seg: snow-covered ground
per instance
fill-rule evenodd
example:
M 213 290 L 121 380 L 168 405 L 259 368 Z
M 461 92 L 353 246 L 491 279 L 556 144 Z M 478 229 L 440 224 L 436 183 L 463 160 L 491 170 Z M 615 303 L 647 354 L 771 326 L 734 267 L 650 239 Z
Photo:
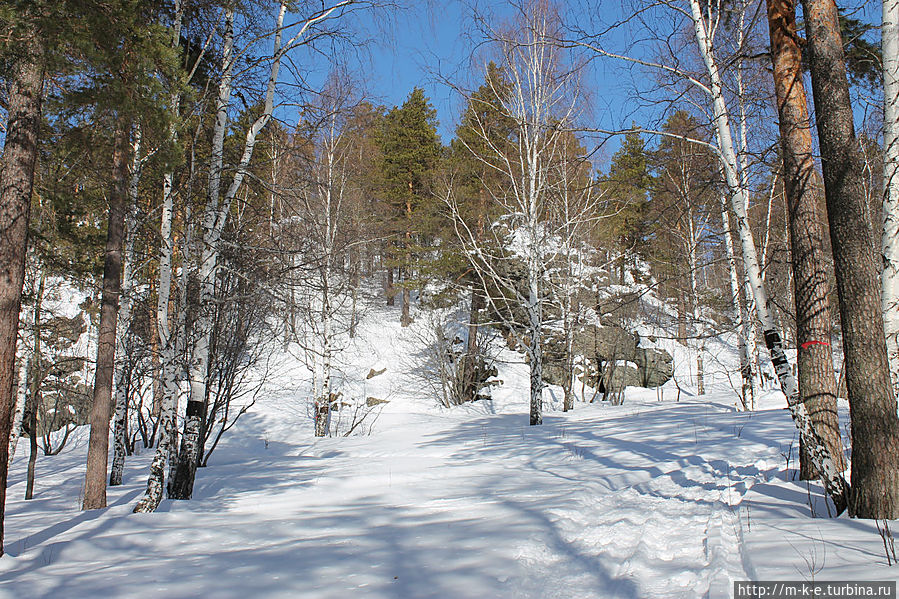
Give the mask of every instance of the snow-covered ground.
M 0 559 L 0 597 L 166 597 L 453 598 L 731 597 L 733 580 L 894 580 L 899 570 L 888 566 L 874 522 L 828 517 L 819 485 L 795 481 L 796 439 L 780 393 L 769 391 L 757 413 L 734 412 L 735 394 L 723 382 L 700 399 L 667 386 L 661 402 L 655 390 L 629 389 L 623 406 L 578 403 L 573 413 L 560 413 L 561 395 L 550 388 L 544 426 L 527 426 L 526 365 L 503 363 L 494 400 L 449 410 L 438 407 L 431 391 L 407 371 L 422 349 L 420 334 L 398 327 L 398 314 L 384 310 L 371 314 L 347 354 L 345 392 L 390 400 L 362 435 L 313 440 L 305 399 L 308 387 L 303 369 L 284 358 L 270 390 L 222 441 L 206 468 L 199 471 L 193 501 L 164 501 L 154 515 L 130 513 L 144 486 L 150 452 L 128 459 L 125 485 L 110 489 L 108 510 L 79 511 L 87 433 L 84 429 L 60 456 L 39 459 L 35 500 L 23 502 L 26 450 L 21 446 L 12 468 L 6 522 L 8 554 Z M 365 373 L 387 367 L 386 373 L 366 380 Z

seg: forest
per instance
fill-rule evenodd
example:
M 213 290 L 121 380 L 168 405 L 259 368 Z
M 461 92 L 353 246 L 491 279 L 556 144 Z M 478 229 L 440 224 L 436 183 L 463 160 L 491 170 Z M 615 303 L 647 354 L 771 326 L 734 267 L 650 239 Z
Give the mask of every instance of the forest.
M 895 579 L 893 533 L 899 505 L 899 0 L 839 2 L 832 0 L 457 0 L 0 0 L 0 559 L 0 596 L 94 595 L 108 556 L 72 549 L 103 534 L 92 520 L 135 530 L 101 546 L 124 554 L 114 571 L 165 593 L 164 566 L 125 566 L 137 537 L 160 549 L 154 565 L 181 555 L 146 537 L 195 530 L 189 514 L 209 516 L 216 527 L 256 523 L 184 555 L 211 556 L 194 581 L 186 572 L 173 596 L 247 596 L 233 557 L 214 552 L 289 513 L 298 559 L 329 549 L 303 566 L 309 587 L 266 586 L 259 596 L 530 597 L 731 596 L 731 582 L 750 579 Z M 412 563 L 352 583 L 364 548 Z M 445 513 L 457 518 L 424 549 L 392 527 L 407 518 L 430 531 Z M 274 537 L 250 577 L 290 572 Z M 651 537 L 672 534 L 659 548 L 615 549 L 615 539 Z M 492 502 L 518 505 L 532 495 L 535 514 L 498 514 Z M 480 568 L 445 552 L 450 546 L 492 556 Z M 409 45 L 428 37 L 450 40 L 408 57 Z M 792 545 L 777 528 L 813 531 Z M 699 540 L 702 557 L 668 552 Z M 616 525 L 643 518 L 639 532 L 614 533 Z M 568 504 L 562 497 L 586 481 L 592 486 Z M 554 588 L 550 582 L 562 561 L 572 568 Z M 495 533 L 502 550 L 482 544 Z M 323 583 L 332 573 L 346 589 Z

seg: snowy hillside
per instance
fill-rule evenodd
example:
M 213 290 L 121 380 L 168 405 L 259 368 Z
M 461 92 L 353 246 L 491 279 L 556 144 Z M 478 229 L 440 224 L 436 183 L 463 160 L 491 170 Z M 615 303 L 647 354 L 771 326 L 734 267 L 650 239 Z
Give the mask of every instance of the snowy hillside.
M 304 369 L 285 353 L 277 374 L 255 406 L 223 439 L 207 467 L 199 471 L 193 501 L 164 501 L 155 514 L 130 513 L 143 490 L 151 451 L 128 460 L 124 486 L 110 488 L 109 509 L 84 512 L 79 510 L 87 436 L 86 427 L 60 456 L 39 459 L 35 500 L 23 502 L 27 450 L 19 451 L 12 467 L 7 516 L 7 554 L 0 562 L 0 597 L 257 597 L 486 598 L 731 597 L 733 580 L 891 580 L 899 571 L 886 565 L 882 541 L 871 521 L 829 518 L 820 487 L 793 480 L 797 461 L 794 430 L 779 393 L 771 390 L 756 413 L 734 412 L 735 394 L 722 378 L 705 397 L 693 397 L 668 383 L 661 402 L 655 390 L 629 389 L 623 406 L 578 403 L 573 413 L 562 413 L 559 389 L 548 389 L 545 425 L 527 427 L 527 368 L 513 352 L 505 351 L 493 400 L 452 409 L 441 408 L 417 378 L 402 373 L 426 351 L 416 326 L 401 330 L 397 312 L 384 309 L 368 316 L 342 365 L 346 392 L 386 400 L 353 437 L 313 439 L 307 402 L 309 383 Z M 385 368 L 385 373 L 366 379 L 366 372 Z M 677 364 L 689 363 L 687 353 L 674 357 Z

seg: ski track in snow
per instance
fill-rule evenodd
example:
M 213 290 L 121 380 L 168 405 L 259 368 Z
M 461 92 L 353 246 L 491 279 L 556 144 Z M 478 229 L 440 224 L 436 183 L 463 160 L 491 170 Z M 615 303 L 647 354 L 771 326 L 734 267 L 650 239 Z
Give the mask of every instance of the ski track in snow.
M 614 409 L 591 405 L 566 416 L 551 414 L 542 428 L 526 427 L 521 413 L 426 423 L 421 414 L 384 413 L 380 427 L 388 431 L 357 439 L 325 439 L 293 446 L 285 441 L 262 441 L 286 435 L 292 423 L 252 417 L 245 424 L 262 450 L 247 461 L 252 435 L 222 447 L 221 462 L 199 472 L 196 498 L 190 502 L 164 502 L 160 512 L 149 516 L 127 514 L 140 488 L 139 482 L 110 491 L 113 506 L 104 512 L 78 513 L 71 497 L 59 523 L 17 542 L 17 532 L 27 528 L 28 503 L 12 500 L 8 527 L 11 559 L 4 560 L 0 595 L 19 595 L 14 589 L 33 589 L 39 597 L 64 591 L 70 597 L 158 592 L 189 598 L 198 587 L 215 596 L 390 597 L 727 597 L 732 580 L 744 579 L 730 510 L 748 486 L 723 460 L 696 455 L 680 458 L 673 453 L 672 435 L 694 446 L 693 431 L 664 431 L 672 421 L 672 405 Z M 679 411 L 692 411 L 696 418 L 717 418 L 720 406 L 682 404 Z M 76 474 L 63 470 L 59 490 L 73 491 L 80 482 Z M 647 430 L 628 431 L 623 424 L 643 421 Z M 43 473 L 45 484 L 56 479 L 52 473 Z M 141 476 L 132 463 L 131 478 Z
M 8 555 L 0 559 L 0 597 L 125 597 L 161 595 L 172 599 L 202 596 L 219 598 L 292 597 L 319 599 L 362 597 L 405 599 L 731 597 L 733 580 L 750 580 L 770 572 L 795 579 L 810 556 L 824 566 L 817 539 L 844 534 L 847 520 L 809 519 L 804 486 L 783 481 L 784 452 L 794 432 L 779 401 L 753 414 L 732 411 L 733 392 L 720 389 L 703 398 L 658 402 L 654 391 L 629 390 L 624 406 L 578 403 L 573 413 L 547 411 L 543 427 L 527 427 L 526 372 L 521 364 L 505 364 L 492 402 L 448 410 L 437 408 L 424 389 L 398 374 L 402 356 L 413 355 L 414 340 L 394 325 L 393 314 L 363 332 L 369 342 L 344 369 L 362 373 L 388 365 L 390 373 L 364 383 L 365 394 L 390 398 L 369 436 L 313 440 L 300 385 L 287 377 L 228 434 L 198 477 L 193 501 L 163 501 L 156 514 L 129 513 L 143 489 L 151 450 L 126 461 L 126 485 L 110 489 L 107 510 L 79 512 L 87 430 L 59 456 L 39 459 L 36 499 L 23 502 L 26 450 L 20 450 L 12 467 L 6 526 Z M 829 565 L 839 574 L 883 579 L 887 570 L 858 569 L 859 560 L 876 561 L 878 536 L 851 520 L 858 544 L 832 549 Z

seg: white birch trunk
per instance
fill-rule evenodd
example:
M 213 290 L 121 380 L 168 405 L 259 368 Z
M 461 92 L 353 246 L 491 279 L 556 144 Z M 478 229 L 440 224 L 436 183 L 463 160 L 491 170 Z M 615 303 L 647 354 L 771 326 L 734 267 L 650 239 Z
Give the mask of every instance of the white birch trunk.
M 281 38 L 286 5 L 282 3 L 279 7 L 274 40 L 273 61 L 267 85 L 263 112 L 247 131 L 242 155 L 233 179 L 220 201 L 224 138 L 228 118 L 234 63 L 233 51 L 235 14 L 232 7 L 227 8 L 223 60 L 223 75 L 219 86 L 206 207 L 203 225 L 203 239 L 198 276 L 200 288 L 200 313 L 197 320 L 195 341 L 189 367 L 190 390 L 176 472 L 169 486 L 169 496 L 174 499 L 191 499 L 200 445 L 199 437 L 202 421 L 205 416 L 210 346 L 214 315 L 214 298 L 221 238 L 234 199 L 242 184 L 252 157 L 258 134 L 271 118 L 274 105 L 274 94 L 282 56 Z
M 121 299 L 117 325 L 116 354 L 121 359 L 126 359 L 127 351 L 127 340 L 131 323 L 131 316 L 133 300 L 133 279 L 132 274 L 134 258 L 134 238 L 137 229 L 135 211 L 137 205 L 142 161 L 141 154 L 142 132 L 139 124 L 135 130 L 132 146 L 133 160 L 128 192 L 128 202 L 125 226 L 125 242 L 121 280 Z M 126 369 L 120 366 L 116 370 L 114 410 L 114 450 L 110 473 L 109 486 L 117 486 L 122 484 L 125 460 L 127 452 L 128 385 Z
M 192 217 L 192 206 L 188 203 L 184 209 L 184 219 L 187 224 L 186 230 L 182 243 L 182 267 L 179 278 L 178 299 L 179 311 L 174 334 L 169 335 L 173 346 L 171 383 L 173 387 L 171 399 L 172 405 L 172 413 L 169 422 L 169 445 L 168 458 L 170 470 L 168 480 L 173 482 L 178 465 L 179 419 L 181 396 L 186 395 L 177 379 L 178 375 L 184 373 L 189 357 L 188 353 L 190 349 L 187 314 L 188 292 L 195 258 L 194 235 L 195 227 Z M 193 167 L 195 157 L 192 152 L 192 167 L 190 177 L 192 182 L 195 175 Z
M 539 425 L 543 424 L 542 411 L 543 407 L 542 396 L 543 392 L 542 361 L 542 342 L 541 338 L 542 326 L 542 315 L 538 281 L 535 270 L 529 265 L 528 271 L 529 292 L 527 310 L 529 321 L 529 330 L 530 340 L 528 348 L 530 377 L 530 425 Z
M 159 415 L 156 449 L 150 468 L 146 491 L 133 510 L 136 513 L 154 512 L 161 500 L 165 481 L 165 469 L 171 450 L 177 403 L 176 369 L 174 344 L 169 325 L 169 306 L 172 285 L 174 244 L 172 229 L 174 207 L 173 172 L 163 174 L 163 193 L 160 230 L 159 282 L 157 292 L 156 317 L 160 353 L 162 402 Z M 180 0 L 176 0 L 172 45 L 176 48 L 180 41 L 183 13 L 183 6 Z M 181 98 L 176 94 L 171 98 L 173 114 L 178 115 Z M 177 129 L 172 125 L 168 133 L 172 141 L 177 141 Z
M 9 444 L 8 449 L 8 467 L 12 464 L 18 442 L 22 432 L 25 411 L 30 392 L 30 384 L 31 360 L 29 356 L 33 351 L 33 338 L 35 330 L 34 324 L 35 310 L 24 310 L 24 322 L 20 319 L 19 331 L 20 335 L 17 345 L 17 359 L 16 402 L 11 415 Z M 40 301 L 40 298 L 35 298 L 35 301 Z M 43 285 L 38 285 L 41 290 Z
M 18 360 L 18 366 L 16 390 L 16 401 L 12 415 L 10 431 L 8 461 L 11 466 L 15 453 L 20 435 L 21 436 L 24 414 L 28 396 L 28 387 L 29 361 L 25 351 L 21 351 Z M 17 346 L 21 348 L 28 348 L 30 344 L 26 335 Z M 22 330 L 28 331 L 32 330 L 30 322 L 26 322 Z
M 743 303 L 740 298 L 741 290 L 740 280 L 738 275 L 736 257 L 733 244 L 729 215 L 725 198 L 721 198 L 721 213 L 724 232 L 726 254 L 728 263 L 730 284 L 738 341 L 742 384 L 741 389 L 741 400 L 744 409 L 751 412 L 754 408 L 754 400 L 756 396 L 755 378 L 746 340 L 748 335 Z
M 538 181 L 540 165 L 538 152 L 540 137 L 540 133 L 537 129 L 532 136 L 526 136 L 526 157 L 529 166 L 525 171 L 527 178 L 527 219 L 528 253 L 527 264 L 528 286 L 528 310 L 530 342 L 529 346 L 530 362 L 530 425 L 542 425 L 543 398 L 542 355 L 542 300 L 540 292 L 541 263 L 540 256 L 541 251 L 539 235 L 540 228 L 539 215 L 539 185 Z M 533 75 L 539 75 L 539 69 L 534 69 Z
M 899 0 L 884 0 L 882 6 L 883 13 L 882 28 L 882 43 L 884 90 L 884 168 L 883 177 L 884 185 L 882 251 L 884 265 L 882 273 L 882 305 L 890 368 L 894 388 L 899 392 Z
M 751 389 L 750 406 L 754 406 L 754 399 L 758 397 L 761 375 L 760 360 L 757 340 L 758 336 L 756 321 L 751 315 L 753 311 L 754 301 L 747 277 L 743 286 L 745 293 L 747 318 L 742 319 L 747 327 L 743 339 L 750 366 L 748 372 L 751 378 Z M 748 122 L 746 113 L 743 72 L 743 58 L 738 61 L 737 72 L 737 88 L 739 100 L 739 115 L 740 149 L 739 158 L 741 181 L 744 189 L 748 189 L 749 179 L 749 174 Z M 738 48 L 742 52 L 745 36 L 745 17 L 748 6 L 746 2 L 741 2 Z M 749 195 L 746 193 L 744 208 L 748 215 L 749 207 Z M 770 229 L 766 223 L 766 236 Z M 767 250 L 762 251 L 763 261 Z M 768 217 L 770 219 L 770 199 Z M 764 247 L 767 248 L 767 239 Z M 730 236 L 727 241 L 731 242 Z M 764 267 L 762 271 L 764 277 Z
M 692 210 L 687 209 L 687 233 L 689 281 L 692 306 L 693 325 L 697 338 L 696 342 L 697 352 L 696 362 L 697 370 L 696 377 L 697 395 L 705 395 L 705 387 L 703 357 L 705 346 L 703 337 L 704 333 L 701 321 L 697 276 L 698 263 L 697 254 L 697 241 L 696 229 Z
M 158 422 L 158 439 L 145 494 L 135 507 L 134 512 L 154 512 L 161 500 L 165 481 L 165 469 L 172 447 L 172 434 L 175 428 L 175 422 L 178 388 L 176 380 L 177 366 L 175 362 L 175 341 L 170 333 L 169 320 L 169 307 L 173 274 L 172 261 L 174 246 L 172 235 L 173 208 L 172 175 L 169 173 L 164 176 L 163 197 L 160 232 L 161 240 L 159 267 L 159 281 L 156 310 L 157 332 L 161 354 L 163 399 Z
M 233 55 L 235 10 L 232 5 L 225 10 L 225 27 L 223 36 L 222 71 L 216 102 L 216 117 L 213 133 L 208 180 L 207 199 L 203 222 L 202 244 L 197 275 L 200 287 L 199 304 L 200 313 L 197 319 L 195 335 L 188 368 L 190 392 L 184 419 L 184 426 L 177 460 L 172 461 L 168 487 L 168 497 L 174 499 L 188 499 L 192 496 L 193 482 L 198 461 L 199 437 L 201 419 L 204 415 L 210 339 L 212 330 L 214 285 L 220 232 L 216 230 L 220 203 L 221 179 L 223 167 L 223 150 L 232 86 L 234 60 Z
M 822 480 L 838 511 L 842 512 L 848 504 L 848 485 L 841 472 L 837 468 L 825 444 L 815 429 L 805 405 L 800 400 L 798 385 L 786 356 L 761 276 L 756 249 L 745 208 L 748 200 L 747 192 L 741 182 L 726 104 L 724 99 L 720 74 L 708 36 L 699 0 L 690 0 L 691 11 L 698 48 L 709 74 L 710 91 L 722 165 L 731 194 L 731 205 L 735 215 L 744 263 L 753 291 L 757 316 L 762 326 L 767 346 L 793 419 L 806 443 L 812 462 L 822 474 Z
M 330 292 L 331 274 L 331 267 L 333 256 L 333 249 L 334 212 L 332 204 L 333 192 L 333 147 L 329 145 L 333 140 L 333 116 L 332 127 L 326 152 L 327 159 L 325 184 L 322 190 L 323 200 L 325 233 L 324 237 L 323 260 L 321 267 L 321 312 L 322 326 L 321 330 L 322 344 L 322 388 L 315 411 L 315 436 L 324 437 L 330 433 L 331 424 L 332 402 L 331 373 L 333 344 L 332 335 L 332 313 Z

